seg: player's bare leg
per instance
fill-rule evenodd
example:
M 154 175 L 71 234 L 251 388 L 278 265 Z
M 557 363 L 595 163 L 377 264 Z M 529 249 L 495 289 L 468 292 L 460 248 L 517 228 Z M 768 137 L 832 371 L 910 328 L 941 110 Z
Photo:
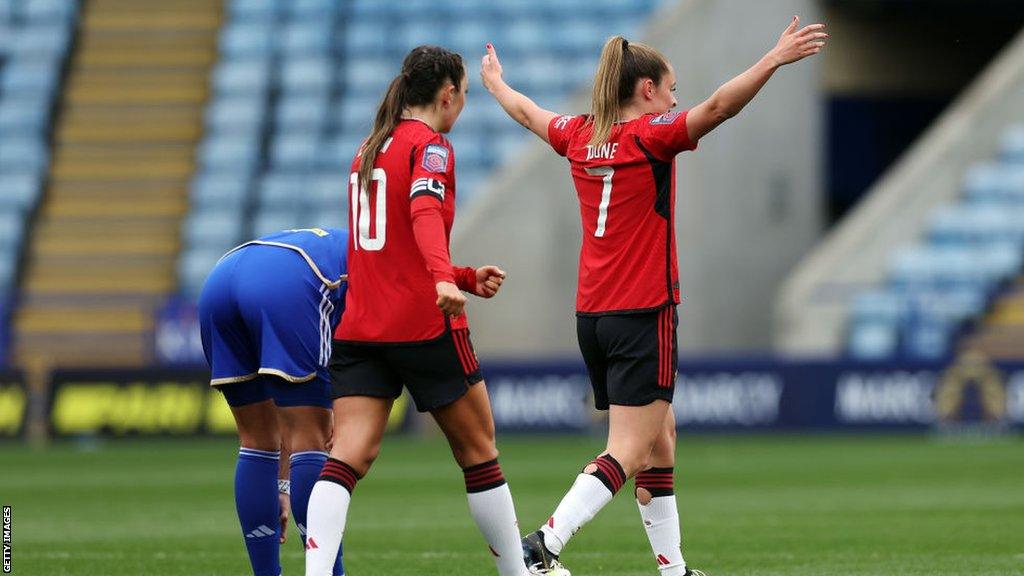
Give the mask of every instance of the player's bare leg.
M 235 420 L 241 446 L 255 450 L 277 452 L 280 448 L 280 435 L 277 412 L 272 399 L 247 405 L 231 407 L 231 411 Z
M 674 489 L 674 469 L 676 445 L 676 431 L 674 414 L 670 409 L 666 416 L 663 429 L 656 439 L 649 461 L 649 466 L 635 476 L 635 494 L 640 514 L 660 572 L 664 576 L 684 576 L 688 571 L 682 554 L 680 526 Z
M 520 536 L 511 493 L 498 463 L 493 419 L 485 382 L 480 382 L 471 386 L 465 395 L 451 404 L 433 411 L 432 414 L 446 436 L 456 461 L 463 470 L 471 514 L 488 544 L 501 576 L 524 576 L 528 573 L 522 558 Z
M 362 396 L 348 396 L 334 400 L 334 442 L 328 459 L 309 499 L 306 550 L 306 576 L 330 576 L 343 536 L 349 503 L 357 481 L 366 474 L 379 453 L 381 443 L 393 403 L 393 399 Z
M 559 561 L 561 550 L 575 533 L 588 522 L 612 499 L 628 478 L 647 467 L 659 437 L 664 434 L 667 415 L 671 405 L 662 399 L 643 406 L 611 405 L 608 441 L 604 452 L 585 466 L 566 495 L 541 529 L 524 538 L 524 547 L 531 570 L 537 574 L 560 574 L 563 569 Z
M 309 500 L 313 487 L 318 479 L 328 457 L 327 446 L 331 436 L 332 418 L 330 409 L 315 406 L 278 407 L 284 443 L 289 453 L 287 475 L 289 482 L 289 492 L 287 496 L 282 493 L 282 498 L 286 498 L 298 529 L 301 545 L 305 548 L 308 522 L 307 514 Z M 332 572 L 336 575 L 344 573 L 341 556 L 341 547 Z M 282 469 L 285 462 L 283 449 L 282 454 Z M 288 517 L 284 516 L 282 520 L 286 522 Z

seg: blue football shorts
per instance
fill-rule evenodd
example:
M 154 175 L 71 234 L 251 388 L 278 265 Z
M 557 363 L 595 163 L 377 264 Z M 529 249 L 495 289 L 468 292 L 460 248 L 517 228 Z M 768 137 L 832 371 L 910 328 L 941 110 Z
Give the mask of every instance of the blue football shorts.
M 327 367 L 330 356 L 332 332 L 340 315 L 340 289 L 330 289 L 320 281 L 299 253 L 286 248 L 260 245 L 249 245 L 226 256 L 213 268 L 198 299 L 202 342 L 206 358 L 211 368 L 211 384 L 223 392 L 230 406 L 241 406 L 271 399 L 279 406 L 331 406 L 331 384 Z

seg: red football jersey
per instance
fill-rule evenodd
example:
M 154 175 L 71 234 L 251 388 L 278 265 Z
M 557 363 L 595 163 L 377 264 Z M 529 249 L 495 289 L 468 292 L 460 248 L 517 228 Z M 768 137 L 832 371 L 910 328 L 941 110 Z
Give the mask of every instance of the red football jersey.
M 674 158 L 680 151 L 696 149 L 687 132 L 685 110 L 658 115 L 649 114 L 628 122 L 614 124 L 608 143 L 595 148 L 587 145 L 593 130 L 588 116 L 564 116 L 553 118 L 548 127 L 549 142 L 555 151 L 568 158 L 581 212 L 583 235 L 579 264 L 577 313 L 596 314 L 644 311 L 679 302 L 678 268 L 674 227 L 675 195 L 675 175 Z
M 357 155 L 351 164 L 349 200 L 351 230 L 348 254 L 349 279 L 344 315 L 335 332 L 335 339 L 353 342 L 396 343 L 427 341 L 441 336 L 449 325 L 453 328 L 467 328 L 465 314 L 449 321 L 436 305 L 437 294 L 435 284 L 440 281 L 455 282 L 448 252 L 448 245 L 456 207 L 453 151 L 448 140 L 420 120 L 401 120 L 377 156 L 371 186 L 363 187 L 358 177 L 361 156 Z M 421 235 L 424 222 L 436 237 L 434 243 L 425 243 Z

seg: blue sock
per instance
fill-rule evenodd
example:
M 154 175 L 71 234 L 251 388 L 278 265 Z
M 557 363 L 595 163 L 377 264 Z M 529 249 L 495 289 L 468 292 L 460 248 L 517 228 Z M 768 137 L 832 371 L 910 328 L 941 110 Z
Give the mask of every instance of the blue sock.
M 279 519 L 280 509 L 277 484 L 279 465 L 279 451 L 270 452 L 241 447 L 239 453 L 235 476 L 235 494 L 236 508 L 254 576 L 280 576 L 281 572 L 279 553 L 280 524 Z
M 290 460 L 291 499 L 292 513 L 299 530 L 303 546 L 305 546 L 307 509 L 311 491 L 319 476 L 327 457 L 327 453 L 315 451 L 293 453 Z M 342 562 L 342 548 L 339 547 L 338 554 L 333 571 L 333 576 L 344 576 L 344 570 Z

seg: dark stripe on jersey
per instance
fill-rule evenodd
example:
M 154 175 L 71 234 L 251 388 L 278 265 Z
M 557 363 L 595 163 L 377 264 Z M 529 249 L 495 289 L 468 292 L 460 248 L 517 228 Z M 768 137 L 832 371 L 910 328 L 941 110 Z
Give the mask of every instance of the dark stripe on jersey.
M 671 191 L 672 162 L 665 162 L 657 158 L 646 149 L 638 136 L 634 136 L 636 144 L 645 155 L 651 167 L 655 185 L 656 193 L 654 207 L 655 212 L 666 220 L 666 281 L 669 301 L 674 303 L 674 295 L 671 271 L 671 260 L 672 256 L 671 245 L 674 223 L 672 218 Z
M 417 146 L 413 146 L 410 153 L 409 166 L 410 174 L 412 174 L 415 168 L 417 150 Z
M 639 309 L 629 309 L 594 312 L 588 312 L 576 311 L 576 317 L 599 317 L 615 315 L 632 315 L 652 313 L 658 311 L 667 306 L 675 305 L 675 302 L 670 298 L 665 302 L 652 307 Z

